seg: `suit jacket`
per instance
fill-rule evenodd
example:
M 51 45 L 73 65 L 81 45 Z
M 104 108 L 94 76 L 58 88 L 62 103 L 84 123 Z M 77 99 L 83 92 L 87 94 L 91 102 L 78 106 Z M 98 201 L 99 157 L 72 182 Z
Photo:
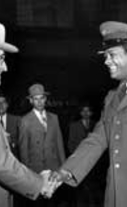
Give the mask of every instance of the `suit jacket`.
M 77 149 L 69 158 L 62 167 L 63 168 L 70 171 L 74 176 L 76 180 L 75 182 L 72 178 L 67 184 L 73 185 L 77 185 L 84 179 L 100 157 L 106 148 L 109 147 L 110 157 L 110 163 L 108 172 L 107 177 L 107 183 L 105 199 L 105 207 L 124 207 L 127 202 L 127 94 L 120 103 L 118 99 L 117 91 L 110 93 L 106 99 L 105 108 L 100 120 L 97 124 L 93 132 L 89 134 L 88 139 L 83 140 Z
M 40 192 L 43 184 L 43 180 L 41 176 L 32 172 L 17 160 L 12 153 L 10 149 L 8 141 L 6 135 L 6 133 L 0 125 L 0 184 L 4 187 L 6 187 L 19 193 L 31 199 L 36 199 Z
M 19 139 L 19 148 L 21 161 L 27 165 L 28 167 L 37 172 L 39 172 L 45 169 L 57 170 L 61 165 L 64 162 L 65 158 L 64 146 L 61 132 L 59 124 L 57 115 L 53 114 L 54 113 L 47 112 L 47 131 L 46 133 L 43 126 L 40 122 L 33 110 L 26 115 L 22 118 L 21 123 Z

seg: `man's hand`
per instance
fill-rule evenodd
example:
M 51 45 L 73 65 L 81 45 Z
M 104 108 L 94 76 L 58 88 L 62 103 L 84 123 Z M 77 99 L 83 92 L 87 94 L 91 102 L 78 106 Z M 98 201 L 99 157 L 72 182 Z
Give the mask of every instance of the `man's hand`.
M 45 170 L 41 172 L 40 175 L 42 176 L 43 180 L 43 185 L 41 191 L 41 195 L 45 197 L 46 198 L 50 198 L 52 195 L 52 186 L 53 182 L 52 184 L 50 180 L 49 182 L 49 179 L 51 175 L 51 170 Z
M 52 172 L 51 170 L 45 170 L 40 173 L 43 178 L 44 182 L 43 181 L 43 186 L 41 190 L 41 194 L 46 198 L 51 198 L 53 194 L 58 187 L 61 183 L 62 182 L 58 182 L 56 178 L 56 172 Z
M 51 170 L 45 170 L 41 172 L 41 176 L 43 177 L 44 181 L 43 186 L 41 192 L 42 195 L 46 198 L 51 198 L 54 193 L 57 189 L 57 188 L 61 186 L 64 181 L 65 183 L 70 179 L 72 178 L 72 174 L 69 172 L 65 170 L 61 169 L 62 170 L 52 172 Z
M 69 172 L 65 170 L 61 169 L 62 170 L 52 172 L 50 175 L 49 180 L 52 184 L 53 182 L 52 195 L 57 189 L 57 188 L 61 186 L 63 182 L 64 183 L 68 183 L 66 182 L 72 178 L 72 174 Z
M 65 183 L 72 178 L 72 175 L 69 171 L 62 169 L 61 170 L 52 172 L 50 178 L 50 179 L 52 182 L 56 182 L 58 186 L 58 187 L 64 182 Z

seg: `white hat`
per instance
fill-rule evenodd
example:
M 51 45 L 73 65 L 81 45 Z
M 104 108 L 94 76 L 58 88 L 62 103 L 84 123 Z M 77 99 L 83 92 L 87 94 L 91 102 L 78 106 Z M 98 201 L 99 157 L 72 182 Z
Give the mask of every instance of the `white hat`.
M 9 43 L 5 42 L 6 31 L 4 25 L 0 23 L 0 50 L 2 50 L 6 52 L 14 53 L 18 52 L 18 48 L 15 46 Z

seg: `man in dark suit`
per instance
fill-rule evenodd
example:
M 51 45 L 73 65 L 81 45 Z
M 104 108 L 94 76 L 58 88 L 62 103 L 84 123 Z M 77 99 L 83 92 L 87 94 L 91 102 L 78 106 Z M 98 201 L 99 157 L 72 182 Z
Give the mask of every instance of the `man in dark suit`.
M 100 157 L 107 148 L 109 149 L 109 156 L 110 160 L 107 179 L 107 184 L 105 194 L 105 207 L 122 207 L 126 206 L 127 200 L 127 24 L 120 22 L 109 21 L 101 24 L 100 27 L 100 31 L 103 37 L 103 47 L 102 51 L 99 51 L 100 54 L 104 54 L 105 59 L 105 63 L 108 68 L 110 72 L 111 77 L 121 82 L 118 89 L 111 91 L 106 98 L 104 110 L 100 119 L 95 128 L 93 132 L 89 134 L 88 138 L 82 141 L 81 143 L 75 151 L 67 160 L 62 167 L 60 171 L 60 175 L 64 181 L 71 185 L 78 185 L 86 177 Z
M 45 170 L 49 169 L 55 171 L 53 170 L 58 170 L 65 160 L 65 154 L 63 140 L 61 131 L 57 115 L 46 110 L 45 106 L 47 98 L 48 93 L 45 90 L 43 85 L 38 83 L 36 83 L 29 87 L 29 100 L 32 106 L 32 110 L 22 117 L 21 122 L 19 137 L 19 155 L 22 162 L 31 169 L 36 172 L 39 173 L 43 170 Z M 44 199 L 41 200 L 40 205 L 41 207 L 43 205 L 47 206 L 52 204 L 53 207 L 53 205 L 57 206 L 57 203 L 56 203 L 54 198 L 52 198 L 50 202 Z M 29 205 L 32 205 L 39 206 L 39 202 L 34 202 Z

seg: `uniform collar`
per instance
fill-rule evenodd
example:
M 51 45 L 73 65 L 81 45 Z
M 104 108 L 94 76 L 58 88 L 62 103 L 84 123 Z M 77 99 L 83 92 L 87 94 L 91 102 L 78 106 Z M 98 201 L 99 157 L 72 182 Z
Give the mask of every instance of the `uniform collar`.
M 122 100 L 118 106 L 118 108 L 116 109 L 120 110 L 125 107 L 127 106 L 127 81 L 123 81 L 120 85 L 118 89 L 119 90 L 123 87 L 125 87 L 125 95 Z

